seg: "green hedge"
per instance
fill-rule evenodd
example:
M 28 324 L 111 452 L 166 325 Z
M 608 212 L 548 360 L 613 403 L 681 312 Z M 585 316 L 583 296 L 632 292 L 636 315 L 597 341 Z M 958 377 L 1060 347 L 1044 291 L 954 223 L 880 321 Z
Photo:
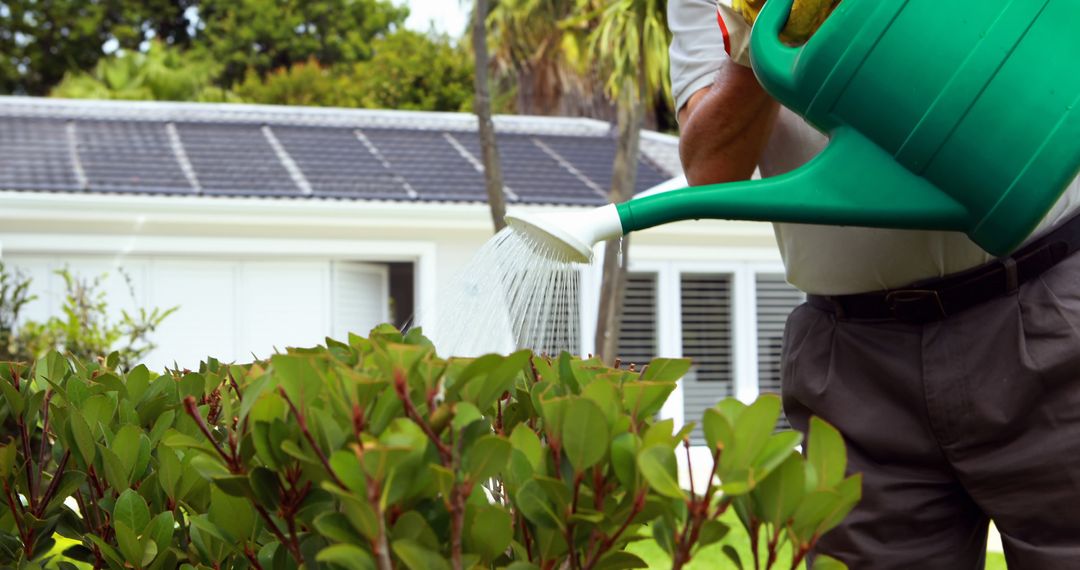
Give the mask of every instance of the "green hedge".
M 806 458 L 794 451 L 802 436 L 773 430 L 780 408 L 777 397 L 765 396 L 748 406 L 729 398 L 706 412 L 701 421 L 716 462 L 707 489 L 685 490 L 678 483 L 675 453 L 688 453 L 690 424 L 673 434 L 673 421 L 654 418 L 690 365 L 688 360 L 657 359 L 640 372 L 609 368 L 594 360 L 539 356 L 526 351 L 468 359 L 442 359 L 418 330 L 405 334 L 383 325 L 369 335 L 308 349 L 293 349 L 256 364 L 228 365 L 209 358 L 198 371 L 172 370 L 156 375 L 143 366 L 121 371 L 117 355 L 91 363 L 53 352 L 31 365 L 0 363 L 0 566 L 70 568 L 73 561 L 105 568 L 282 568 L 407 569 L 475 568 L 612 570 L 645 566 L 624 547 L 648 529 L 679 569 L 702 547 L 719 541 L 732 529 L 719 518 L 731 508 L 753 542 L 759 565 L 770 568 L 780 547 L 788 543 L 798 563 L 816 540 L 845 516 L 860 497 L 860 477 L 844 478 L 845 454 L 839 434 L 822 421 L 812 423 Z M 821 556 L 814 568 L 844 567 Z M 75 544 L 58 553 L 57 541 Z

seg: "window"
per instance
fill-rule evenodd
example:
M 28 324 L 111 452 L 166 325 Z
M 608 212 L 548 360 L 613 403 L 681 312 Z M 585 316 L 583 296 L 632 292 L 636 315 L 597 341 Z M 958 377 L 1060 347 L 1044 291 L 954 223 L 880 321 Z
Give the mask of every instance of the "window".
M 781 386 L 781 352 L 784 329 L 787 317 L 796 306 L 803 302 L 804 294 L 788 284 L 782 274 L 762 273 L 756 275 L 757 354 L 758 372 L 758 384 L 760 393 L 779 393 Z M 777 427 L 786 429 L 790 427 L 785 417 L 781 416 Z
M 704 439 L 699 420 L 707 409 L 734 393 L 733 362 L 732 277 L 726 274 L 693 274 L 683 273 L 680 278 L 682 355 L 692 359 L 693 366 L 683 381 L 684 409 L 684 419 L 699 423 L 690 436 L 693 445 L 704 445 Z
M 636 273 L 632 272 L 628 274 L 625 296 L 623 302 L 622 320 L 617 353 L 624 365 L 635 364 L 639 370 L 658 354 L 657 337 L 658 324 L 657 315 L 657 275 L 653 273 Z

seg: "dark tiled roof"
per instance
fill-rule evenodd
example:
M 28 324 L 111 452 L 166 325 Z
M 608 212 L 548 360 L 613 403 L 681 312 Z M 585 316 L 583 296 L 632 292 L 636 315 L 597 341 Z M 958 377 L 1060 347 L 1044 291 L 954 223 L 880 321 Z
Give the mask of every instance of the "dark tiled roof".
M 0 190 L 120 193 L 474 202 L 485 200 L 479 139 L 471 117 L 452 114 L 353 110 L 310 110 L 297 108 L 154 103 L 142 104 L 0 98 Z M 513 203 L 602 204 L 610 182 L 616 141 L 606 125 L 588 120 L 499 117 L 499 145 L 508 197 Z M 643 152 L 638 165 L 637 191 L 643 191 L 680 173 L 663 168 L 674 149 L 674 141 L 652 136 L 652 155 Z

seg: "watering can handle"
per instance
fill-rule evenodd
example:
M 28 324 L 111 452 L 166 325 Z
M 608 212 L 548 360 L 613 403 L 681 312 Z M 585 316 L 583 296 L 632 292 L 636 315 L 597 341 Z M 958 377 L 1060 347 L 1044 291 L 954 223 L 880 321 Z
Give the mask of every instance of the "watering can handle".
M 796 63 L 802 49 L 788 46 L 781 41 L 780 35 L 786 24 L 795 0 L 768 0 L 764 5 L 756 20 L 751 33 L 750 49 L 751 63 L 758 80 L 772 96 L 789 107 L 796 108 L 797 92 L 794 72 Z

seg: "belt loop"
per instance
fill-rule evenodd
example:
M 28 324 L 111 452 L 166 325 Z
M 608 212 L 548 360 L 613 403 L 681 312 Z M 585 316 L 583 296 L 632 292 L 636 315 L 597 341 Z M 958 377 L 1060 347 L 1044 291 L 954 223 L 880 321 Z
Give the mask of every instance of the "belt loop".
M 1011 257 L 1007 257 L 1001 261 L 1001 263 L 1005 273 L 1005 282 L 1006 294 L 1010 294 L 1014 292 L 1018 289 L 1018 277 L 1017 264 L 1015 259 Z
M 835 315 L 837 319 L 844 320 L 846 317 L 846 312 L 843 305 L 841 301 L 835 297 L 831 296 L 828 298 L 834 309 Z

